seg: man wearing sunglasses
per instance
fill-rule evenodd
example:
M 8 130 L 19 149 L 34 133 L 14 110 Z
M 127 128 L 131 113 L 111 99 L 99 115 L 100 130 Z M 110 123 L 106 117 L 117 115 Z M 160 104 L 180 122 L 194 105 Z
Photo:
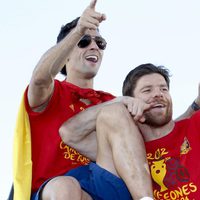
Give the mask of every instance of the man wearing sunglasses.
M 98 112 L 107 105 L 117 102 L 122 101 L 131 108 L 132 103 L 131 99 L 116 98 L 111 94 L 100 91 L 93 90 L 93 80 L 99 69 L 103 56 L 103 52 L 106 47 L 106 42 L 99 33 L 98 27 L 106 18 L 104 14 L 95 11 L 95 7 L 97 0 L 92 0 L 81 16 L 70 23 L 62 27 L 57 39 L 57 44 L 46 52 L 41 58 L 33 72 L 30 83 L 25 92 L 25 105 L 29 118 L 31 130 L 32 162 L 32 186 L 31 199 L 34 200 L 40 199 L 44 200 L 55 199 L 63 200 L 70 199 L 76 200 L 81 199 L 101 199 L 96 193 L 89 193 L 94 191 L 82 190 L 79 183 L 76 178 L 85 181 L 85 185 L 89 181 L 91 168 L 89 168 L 90 158 L 96 160 L 94 153 L 87 148 L 87 144 L 79 143 L 84 146 L 85 152 L 81 153 L 64 143 L 59 134 L 59 129 L 64 122 L 73 116 L 89 107 L 97 105 L 94 110 L 93 114 L 88 121 L 82 128 L 86 131 L 90 122 L 96 120 Z M 142 138 L 138 137 L 138 142 L 134 143 L 130 140 L 128 140 L 120 147 L 124 152 L 117 147 L 113 139 L 113 154 L 118 155 L 116 158 L 116 168 L 119 174 L 125 181 L 133 198 L 138 199 L 147 196 L 152 196 L 152 188 L 146 161 L 144 148 L 142 145 Z M 131 199 L 131 195 L 124 197 L 123 192 L 128 190 L 122 180 L 108 172 L 110 182 L 110 186 L 100 191 L 103 195 L 102 199 Z M 53 78 L 61 71 L 62 74 L 67 75 L 65 81 L 59 81 Z M 116 185 L 119 189 L 118 193 L 114 194 L 110 193 L 110 188 L 112 184 Z M 94 164 L 93 167 L 97 174 L 101 171 L 105 170 L 99 167 Z M 77 167 L 81 168 L 74 174 L 72 171 L 71 175 L 66 173 Z M 138 166 L 142 166 L 141 168 L 132 166 L 135 161 Z M 135 147 L 139 153 L 134 153 Z M 107 170 L 112 172 L 108 165 Z M 126 142 L 130 148 L 126 148 Z M 110 196 L 104 196 L 107 192 Z M 121 196 L 115 198 L 116 194 Z M 120 141 L 124 141 L 124 136 Z M 142 159 L 138 158 L 143 155 Z M 109 189 L 105 193 L 105 189 Z
M 135 105 L 139 104 L 144 109 L 148 109 L 148 105 L 136 102 L 130 97 L 120 97 L 116 98 L 111 94 L 100 91 L 93 90 L 93 80 L 99 69 L 103 55 L 103 51 L 106 47 L 106 41 L 100 35 L 98 31 L 99 24 L 106 19 L 105 15 L 95 11 L 95 7 L 97 0 L 92 0 L 81 16 L 75 20 L 61 28 L 61 31 L 57 39 L 57 44 L 46 52 L 41 58 L 33 72 L 30 83 L 25 92 L 25 106 L 29 117 L 31 130 L 32 159 L 33 163 L 32 172 L 32 200 L 43 199 L 41 200 L 57 199 L 62 200 L 71 199 L 75 200 L 82 199 L 86 200 L 95 199 L 139 199 L 147 196 L 152 197 L 152 189 L 145 154 L 145 150 L 142 138 L 139 134 L 137 137 L 127 137 L 127 132 L 123 132 L 122 135 L 115 135 L 106 140 L 111 148 L 105 151 L 106 155 L 113 155 L 115 165 L 115 169 L 109 165 L 109 160 L 104 160 L 104 152 L 101 158 L 98 158 L 97 163 L 103 163 L 102 168 L 94 163 L 89 164 L 91 160 L 96 160 L 96 154 L 90 149 L 88 143 L 94 134 L 90 135 L 85 143 L 79 142 L 76 150 L 64 143 L 59 136 L 59 129 L 65 121 L 77 114 L 86 112 L 87 108 L 91 107 L 92 111 L 86 120 L 85 125 L 78 128 L 84 133 L 94 131 L 102 126 L 94 127 L 89 131 L 90 124 L 95 122 L 101 109 L 110 104 L 117 102 L 121 102 L 128 107 L 129 112 L 133 113 L 137 119 L 141 114 L 140 110 L 134 111 Z M 97 186 L 89 189 L 81 190 L 80 183 L 86 186 L 89 181 L 91 172 L 95 172 Z M 53 78 L 60 72 L 66 76 L 66 80 L 61 82 Z M 101 187 L 106 175 L 108 183 Z M 124 196 L 124 191 L 127 195 L 127 187 L 131 194 Z M 71 139 L 76 141 L 76 135 L 75 133 Z M 81 153 L 77 151 L 80 148 L 85 150 Z M 94 149 L 98 145 L 94 142 Z M 114 186 L 117 190 L 110 189 Z M 102 118 L 100 114 L 98 121 Z M 75 168 L 79 169 L 74 172 Z M 122 179 L 118 178 L 119 175 Z

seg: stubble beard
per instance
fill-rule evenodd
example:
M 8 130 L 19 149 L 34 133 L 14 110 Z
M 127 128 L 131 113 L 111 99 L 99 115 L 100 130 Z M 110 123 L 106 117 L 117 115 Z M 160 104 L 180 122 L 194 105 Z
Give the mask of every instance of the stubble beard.
M 85 78 L 88 79 L 92 79 L 97 75 L 99 68 L 99 66 L 92 67 L 90 66 L 85 66 L 84 72 L 83 73 L 85 74 Z
M 167 124 L 171 121 L 172 117 L 172 111 L 171 106 L 169 107 L 168 108 L 164 114 L 163 113 L 159 115 L 160 114 L 151 113 L 150 111 L 145 113 L 144 115 L 145 117 L 145 121 L 144 123 L 152 127 L 159 127 L 163 126 Z

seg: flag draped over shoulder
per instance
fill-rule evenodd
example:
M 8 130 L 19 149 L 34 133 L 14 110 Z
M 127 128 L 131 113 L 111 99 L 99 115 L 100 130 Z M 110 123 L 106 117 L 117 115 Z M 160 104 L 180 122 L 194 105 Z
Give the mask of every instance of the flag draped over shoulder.
M 13 168 L 14 190 L 14 200 L 29 200 L 31 196 L 31 190 L 32 174 L 32 170 L 31 149 L 31 138 L 30 129 L 29 118 L 25 108 L 24 95 L 23 95 L 18 113 L 15 130 L 14 137 L 13 159 Z

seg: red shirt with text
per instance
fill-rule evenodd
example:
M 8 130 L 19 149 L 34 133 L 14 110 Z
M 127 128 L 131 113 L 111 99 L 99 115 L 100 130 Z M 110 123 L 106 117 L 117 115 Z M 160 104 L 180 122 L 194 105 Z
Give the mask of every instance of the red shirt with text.
M 153 182 L 154 199 L 157 200 L 198 200 L 200 197 L 200 163 L 199 159 L 200 149 L 200 112 L 197 112 L 189 119 L 182 120 L 175 123 L 175 126 L 172 132 L 162 138 L 152 141 L 146 143 L 147 157 L 150 169 Z
M 61 82 L 55 79 L 55 86 L 53 95 L 47 107 L 44 111 L 39 113 L 32 111 L 28 104 L 27 93 L 28 89 L 26 90 L 25 95 L 25 105 L 29 116 L 31 131 L 32 157 L 33 164 L 32 173 L 32 191 L 35 192 L 40 187 L 43 182 L 49 178 L 57 176 L 64 174 L 70 170 L 79 166 L 88 164 L 90 160 L 82 155 L 74 149 L 64 144 L 61 139 L 58 132 L 60 127 L 63 123 L 65 121 L 86 108 L 112 99 L 115 97 L 113 95 L 100 91 L 96 91 L 92 89 L 86 89 L 80 88 L 76 86 L 65 81 Z M 86 99 L 90 100 L 91 104 L 87 105 L 80 100 L 82 99 Z

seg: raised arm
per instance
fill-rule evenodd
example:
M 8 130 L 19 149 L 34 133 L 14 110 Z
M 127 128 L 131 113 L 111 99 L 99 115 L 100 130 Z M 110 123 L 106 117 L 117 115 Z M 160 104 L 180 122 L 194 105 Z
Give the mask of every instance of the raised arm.
M 196 111 L 200 109 L 200 84 L 199 82 L 198 89 L 198 93 L 197 97 L 187 109 L 183 114 L 178 117 L 175 121 L 178 121 L 186 118 L 190 118 Z
M 78 21 L 77 26 L 63 39 L 57 44 L 51 48 L 42 56 L 34 70 L 31 79 L 29 86 L 28 93 L 28 100 L 31 107 L 33 108 L 43 104 L 44 102 L 48 102 L 52 94 L 54 86 L 54 79 L 56 75 L 60 72 L 63 67 L 67 62 L 73 50 L 73 47 L 77 44 L 81 37 L 85 34 L 88 29 L 92 29 L 96 30 L 98 27 L 101 21 L 105 20 L 105 15 L 98 13 L 94 10 L 97 0 L 92 0 L 89 6 L 86 8 Z
M 28 97 L 29 103 L 31 107 L 35 107 L 40 105 L 45 102 L 49 99 L 53 91 L 54 81 L 55 76 L 57 75 L 65 64 L 67 58 L 69 57 L 71 50 L 80 38 L 81 37 L 77 30 L 75 28 L 71 33 L 60 42 L 48 50 L 41 58 L 33 72 L 29 86 L 28 93 Z

